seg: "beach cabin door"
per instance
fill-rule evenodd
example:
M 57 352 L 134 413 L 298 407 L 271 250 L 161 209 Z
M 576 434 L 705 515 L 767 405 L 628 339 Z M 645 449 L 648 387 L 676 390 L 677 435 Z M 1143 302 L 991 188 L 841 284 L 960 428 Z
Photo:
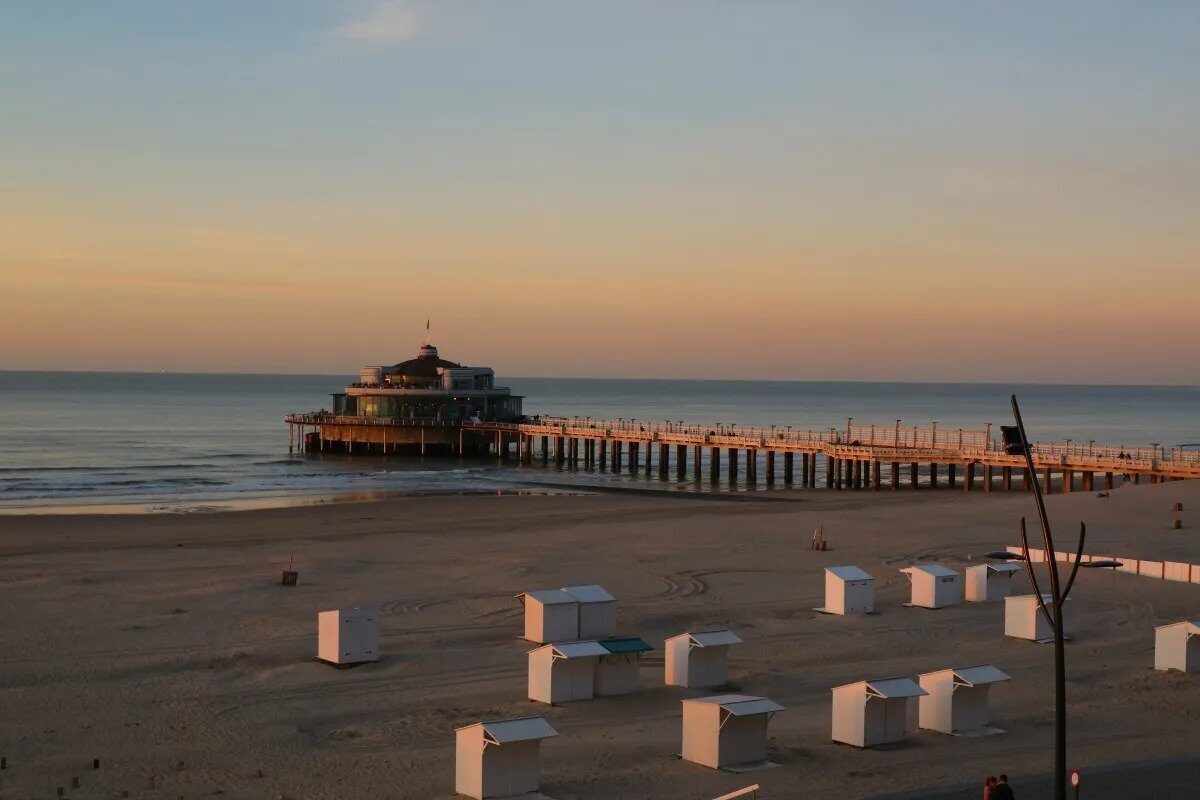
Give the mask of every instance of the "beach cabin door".
M 884 709 L 883 719 L 884 723 L 884 742 L 902 741 L 906 736 L 908 703 L 907 698 L 885 698 L 882 702 Z
M 581 658 L 564 660 L 560 668 L 565 669 L 568 677 L 568 700 L 574 700 L 591 699 L 594 695 L 594 670 L 595 660 Z
M 985 726 L 989 723 L 988 704 L 988 685 L 969 687 L 955 684 L 953 688 L 951 699 L 951 731 L 965 731 L 976 730 Z
M 721 730 L 719 734 L 718 757 L 720 766 L 728 766 L 763 761 L 765 754 L 769 714 L 759 714 L 743 716 L 735 716 L 726 711 L 721 711 Z
M 483 794 L 485 798 L 498 797 L 505 797 L 533 792 L 539 788 L 539 741 L 507 742 L 500 746 L 489 745 L 485 748 L 484 757 Z

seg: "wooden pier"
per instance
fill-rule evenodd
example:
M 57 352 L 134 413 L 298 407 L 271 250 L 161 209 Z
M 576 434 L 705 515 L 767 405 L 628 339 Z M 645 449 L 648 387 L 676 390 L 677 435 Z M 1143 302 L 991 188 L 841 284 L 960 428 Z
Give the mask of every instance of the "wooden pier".
M 462 422 L 338 416 L 320 412 L 288 415 L 289 452 L 394 453 L 463 455 L 490 454 L 503 461 L 628 474 L 668 480 L 721 483 L 723 459 L 726 485 L 751 487 L 778 485 L 851 490 L 956 489 L 984 491 L 1028 489 L 1023 456 L 1008 455 L 992 437 L 991 425 L 976 430 L 849 423 L 841 430 L 801 431 L 778 427 L 707 426 L 582 418 L 540 418 L 526 423 Z M 1033 443 L 1033 461 L 1044 491 L 1108 490 L 1126 476 L 1134 483 L 1200 478 L 1200 452 L 1154 447 L 1127 448 L 1066 443 L 1058 444 Z

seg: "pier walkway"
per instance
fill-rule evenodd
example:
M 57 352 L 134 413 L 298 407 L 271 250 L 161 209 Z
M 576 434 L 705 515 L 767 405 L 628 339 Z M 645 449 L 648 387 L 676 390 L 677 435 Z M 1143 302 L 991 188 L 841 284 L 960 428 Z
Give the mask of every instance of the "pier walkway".
M 292 451 L 387 453 L 436 447 L 450 453 L 489 452 L 502 460 L 613 472 L 625 471 L 668 479 L 720 482 L 723 468 L 729 485 L 759 486 L 761 474 L 766 485 L 784 484 L 835 489 L 925 488 L 1002 489 L 1026 488 L 1024 457 L 1007 454 L 992 436 L 991 425 L 975 429 L 856 424 L 850 421 L 841 429 L 799 431 L 786 427 L 709 426 L 618 420 L 542 417 L 524 423 L 462 422 L 340 416 L 319 412 L 287 415 Z M 1200 478 L 1200 452 L 1154 446 L 1133 448 L 1069 443 L 1058 444 L 1032 443 L 1033 461 L 1045 491 L 1112 489 L 1117 476 L 1126 476 L 1134 482 Z

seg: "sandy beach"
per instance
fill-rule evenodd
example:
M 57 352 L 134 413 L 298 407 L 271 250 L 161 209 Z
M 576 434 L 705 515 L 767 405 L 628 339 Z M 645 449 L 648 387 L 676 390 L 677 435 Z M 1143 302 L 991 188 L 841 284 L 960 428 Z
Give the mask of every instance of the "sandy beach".
M 1052 648 L 1003 638 L 1002 604 L 969 604 L 937 611 L 903 608 L 910 588 L 900 568 L 922 560 L 962 569 L 992 549 L 1017 542 L 1017 518 L 1034 513 L 1026 493 L 837 493 L 815 490 L 753 502 L 655 496 L 445 496 L 233 513 L 126 516 L 0 517 L 0 752 L 0 797 L 51 797 L 60 785 L 70 798 L 447 798 L 454 795 L 453 728 L 483 719 L 543 714 L 561 734 L 542 745 L 543 791 L 552 798 L 710 798 L 757 781 L 765 798 L 976 797 L 983 776 L 1007 771 L 1021 797 L 1039 796 L 1052 763 Z M 1153 626 L 1200 615 L 1200 587 L 1105 571 L 1083 571 L 1069 607 L 1070 761 L 1089 777 L 1087 798 L 1182 798 L 1200 778 L 1200 679 L 1153 670 Z M 551 707 L 525 700 L 526 652 L 516 594 L 524 590 L 599 582 L 619 599 L 618 628 L 656 646 L 642 664 L 641 694 Z M 771 723 L 770 751 L 780 767 L 738 777 L 679 761 L 680 699 L 706 693 L 662 686 L 662 640 L 688 628 L 729 626 L 746 640 L 731 652 L 732 681 L 745 693 L 768 696 L 786 707 Z M 1013 677 L 991 693 L 994 722 L 1006 734 L 968 740 L 922 731 L 904 744 L 867 752 L 829 742 L 830 687 L 850 681 L 992 662 Z M 1105 500 L 1087 492 L 1048 498 L 1062 540 L 1070 541 L 1080 519 L 1089 523 L 1089 552 L 1199 562 L 1200 485 L 1180 483 L 1122 487 Z M 343 671 L 315 661 L 317 610 L 359 604 L 382 607 L 382 661 Z M 824 566 L 858 564 L 877 578 L 876 615 L 844 618 L 820 615 Z M 302 585 L 283 589 L 277 576 L 293 554 Z M 812 553 L 807 544 L 815 526 L 823 524 L 831 549 Z M 1185 502 L 1185 530 L 1168 530 L 1172 502 Z

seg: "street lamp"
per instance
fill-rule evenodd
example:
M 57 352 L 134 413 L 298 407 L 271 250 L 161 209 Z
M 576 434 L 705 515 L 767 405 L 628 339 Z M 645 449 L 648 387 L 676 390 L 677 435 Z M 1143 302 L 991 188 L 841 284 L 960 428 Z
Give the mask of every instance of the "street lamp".
M 1067 800 L 1065 640 L 1062 609 L 1076 578 L 1079 568 L 1113 568 L 1121 566 L 1121 561 L 1097 561 L 1082 563 L 1087 526 L 1081 521 L 1077 551 L 1065 588 L 1061 584 L 1051 529 L 1040 485 L 1036 479 L 1032 455 L 1015 394 L 1011 402 L 1019 440 L 1006 443 L 1006 452 L 1011 455 L 1024 455 L 1026 462 L 1026 482 L 1032 486 L 1046 554 L 1052 605 L 1048 609 L 1031 562 L 1025 518 L 1020 519 L 1022 553 L 1018 554 L 1006 551 L 988 552 L 987 557 L 992 559 L 1024 562 L 1039 607 L 1054 635 L 1055 687 L 1055 790 L 1053 797 L 1057 800 Z

